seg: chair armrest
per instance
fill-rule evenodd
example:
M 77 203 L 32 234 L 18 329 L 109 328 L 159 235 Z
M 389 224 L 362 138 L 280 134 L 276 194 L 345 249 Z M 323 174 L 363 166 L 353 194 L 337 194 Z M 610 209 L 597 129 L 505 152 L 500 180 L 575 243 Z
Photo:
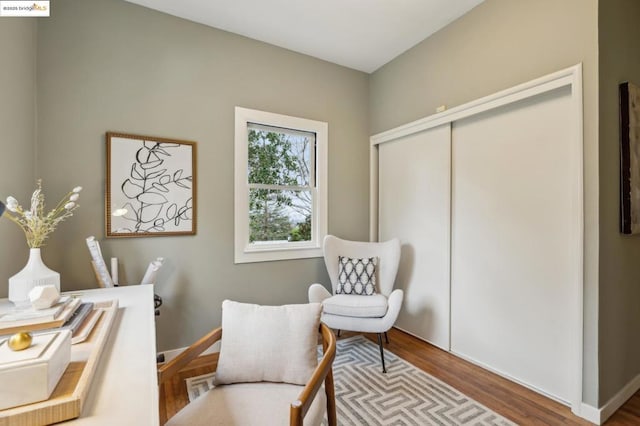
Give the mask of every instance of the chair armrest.
M 394 289 L 388 298 L 388 308 L 387 312 L 383 318 L 383 327 L 384 331 L 388 331 L 392 327 L 396 320 L 398 316 L 402 306 L 403 296 L 404 294 L 402 289 Z
M 308 298 L 310 303 L 320 303 L 327 298 L 331 297 L 331 294 L 323 285 L 315 283 L 317 284 L 313 284 L 309 287 L 308 294 Z
M 170 361 L 163 365 L 158 370 L 158 384 L 160 385 L 189 364 L 193 360 L 222 337 L 222 328 L 217 328 L 206 335 L 190 346 Z
M 389 315 L 395 319 L 398 315 L 402 305 L 403 295 L 403 289 L 396 289 L 388 296 L 388 311 L 385 316 Z
M 329 421 L 329 426 L 336 426 L 335 394 L 332 371 L 332 365 L 335 357 L 336 349 L 336 340 L 335 336 L 329 327 L 321 323 L 319 330 L 322 335 L 323 345 L 323 356 L 318 364 L 311 377 L 299 395 L 297 400 L 292 403 L 290 409 L 290 426 L 303 425 L 303 419 L 306 414 L 323 382 L 325 382 L 325 391 L 327 395 L 327 417 Z

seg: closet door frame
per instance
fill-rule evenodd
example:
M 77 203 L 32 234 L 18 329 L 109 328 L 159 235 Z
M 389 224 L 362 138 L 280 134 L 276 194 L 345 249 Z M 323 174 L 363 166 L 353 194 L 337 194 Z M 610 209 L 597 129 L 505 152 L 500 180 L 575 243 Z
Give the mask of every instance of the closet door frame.
M 571 408 L 574 413 L 580 415 L 582 400 L 583 347 L 583 330 L 584 254 L 584 201 L 583 178 L 583 110 L 582 87 L 582 63 L 576 65 L 442 112 L 412 122 L 370 137 L 370 241 L 378 241 L 378 175 L 379 145 L 409 135 L 471 116 L 567 86 L 571 88 L 571 102 L 573 133 L 571 145 L 571 163 L 567 165 L 573 178 L 572 187 L 571 216 L 575 218 L 571 232 L 572 259 L 571 257 L 572 285 L 575 305 L 571 307 L 572 333 L 573 338 L 571 344 L 574 359 L 570 367 L 572 377 Z

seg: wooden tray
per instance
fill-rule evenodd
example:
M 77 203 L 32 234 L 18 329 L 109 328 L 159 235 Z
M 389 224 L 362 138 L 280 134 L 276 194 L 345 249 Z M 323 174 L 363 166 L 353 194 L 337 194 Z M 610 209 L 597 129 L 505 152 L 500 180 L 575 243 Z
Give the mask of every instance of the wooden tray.
M 0 410 L 0 426 L 24 426 L 45 425 L 79 417 L 85 402 L 104 347 L 118 310 L 118 300 L 113 300 L 96 303 L 94 309 L 103 309 L 104 311 L 87 340 L 71 347 L 71 361 L 49 399 L 44 401 L 12 408 Z

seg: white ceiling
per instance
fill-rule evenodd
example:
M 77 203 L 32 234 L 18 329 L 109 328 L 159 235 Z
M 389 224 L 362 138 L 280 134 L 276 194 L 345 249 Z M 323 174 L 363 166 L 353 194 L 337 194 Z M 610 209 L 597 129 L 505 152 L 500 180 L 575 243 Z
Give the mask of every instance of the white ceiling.
M 377 69 L 467 12 L 484 0 L 178 0 L 126 0 L 134 3 L 186 19 L 245 36 L 351 68 L 370 73 Z

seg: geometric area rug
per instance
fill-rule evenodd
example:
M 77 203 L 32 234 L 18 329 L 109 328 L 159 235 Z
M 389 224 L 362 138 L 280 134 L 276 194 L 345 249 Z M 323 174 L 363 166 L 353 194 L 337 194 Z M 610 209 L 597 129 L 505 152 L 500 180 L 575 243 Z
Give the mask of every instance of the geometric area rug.
M 514 422 L 506 419 L 436 378 L 421 370 L 389 351 L 385 349 L 385 361 L 388 373 L 383 374 L 381 370 L 378 346 L 361 335 L 337 341 L 337 351 L 333 366 L 338 424 L 358 426 L 365 425 L 406 425 L 425 426 L 429 425 L 514 426 Z M 191 401 L 212 387 L 213 373 L 187 379 L 187 390 Z

